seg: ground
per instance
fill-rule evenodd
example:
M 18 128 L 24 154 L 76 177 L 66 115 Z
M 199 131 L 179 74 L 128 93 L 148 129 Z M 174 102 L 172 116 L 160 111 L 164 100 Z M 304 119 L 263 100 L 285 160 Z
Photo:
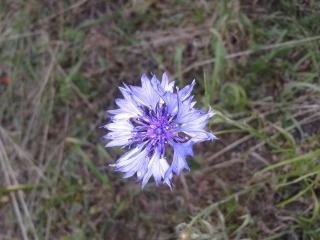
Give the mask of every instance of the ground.
M 71 240 L 94 239 L 197 239 L 233 239 L 272 240 L 320 239 L 320 113 L 320 24 L 320 2 L 316 0 L 203 0 L 199 1 L 177 0 L 171 1 L 139 0 L 131 1 L 73 0 L 55 1 L 51 0 L 35 1 L 1 0 L 0 8 L 0 239 L 56 239 Z M 109 167 L 125 150 L 116 148 L 106 149 L 102 137 L 106 132 L 99 127 L 108 121 L 106 110 L 115 108 L 114 99 L 121 96 L 118 87 L 123 83 L 138 84 L 143 73 L 161 75 L 165 70 L 181 87 L 195 79 L 197 83 L 194 93 L 198 108 L 213 108 L 217 114 L 210 120 L 208 128 L 218 136 L 219 140 L 196 145 L 194 158 L 188 159 L 192 170 L 174 179 L 174 190 L 150 183 L 142 190 L 134 178 L 124 179 Z

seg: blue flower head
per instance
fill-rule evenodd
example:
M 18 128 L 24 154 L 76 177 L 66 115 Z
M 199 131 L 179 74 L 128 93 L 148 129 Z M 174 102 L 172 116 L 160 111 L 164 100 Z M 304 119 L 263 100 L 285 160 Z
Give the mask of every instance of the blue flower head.
M 117 109 L 108 111 L 111 116 L 111 122 L 103 126 L 110 131 L 103 137 L 109 141 L 106 147 L 121 146 L 129 150 L 122 156 L 111 166 L 123 173 L 126 178 L 136 175 L 143 188 L 152 176 L 158 186 L 162 182 L 166 184 L 171 188 L 171 183 L 173 174 L 179 175 L 182 170 L 189 170 L 186 157 L 193 154 L 192 148 L 193 144 L 204 141 L 217 139 L 213 134 L 205 130 L 209 118 L 214 115 L 213 111 L 205 111 L 194 108 L 195 102 L 191 93 L 195 84 L 195 81 L 180 90 L 176 87 L 174 82 L 170 82 L 166 73 L 164 73 L 160 82 L 154 74 L 150 80 L 145 74 L 141 78 L 142 87 L 125 85 L 119 88 L 124 98 L 114 100 L 119 108 Z M 168 153 L 171 147 L 173 154 L 173 159 L 168 162 Z

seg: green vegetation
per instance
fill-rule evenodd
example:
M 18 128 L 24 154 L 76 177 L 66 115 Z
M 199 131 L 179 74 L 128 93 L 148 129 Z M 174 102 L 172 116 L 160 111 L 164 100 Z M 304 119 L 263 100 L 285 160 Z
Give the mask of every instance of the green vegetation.
M 260 1 L 239 0 L 167 1 L 103 1 L 73 0 L 17 1 L 1 0 L 0 5 L 0 230 L 0 239 L 52 239 L 71 240 L 94 239 L 117 239 L 246 240 L 289 239 L 320 240 L 320 26 L 320 2 L 315 0 L 303 1 L 296 0 Z M 150 72 L 160 75 L 165 69 L 181 86 L 197 79 L 195 96 L 200 106 L 214 108 L 217 113 L 210 123 L 210 128 L 220 139 L 216 141 L 197 146 L 195 158 L 190 159 L 191 171 L 175 179 L 175 189 L 171 191 L 164 186 L 157 187 L 152 183 L 143 190 L 132 180 L 124 180 L 107 166 L 123 153 L 121 149 L 105 149 L 101 137 L 104 133 L 100 126 L 107 121 L 105 110 L 114 108 L 114 99 L 120 94 L 117 88 L 123 82 L 138 83 L 141 74 Z

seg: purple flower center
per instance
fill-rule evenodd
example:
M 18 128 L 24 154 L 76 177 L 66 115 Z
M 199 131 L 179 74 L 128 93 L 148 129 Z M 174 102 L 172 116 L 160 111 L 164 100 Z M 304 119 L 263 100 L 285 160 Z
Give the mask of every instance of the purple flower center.
M 161 135 L 163 133 L 163 129 L 161 127 L 157 127 L 159 128 L 156 128 L 155 132 L 157 135 Z
M 169 114 L 167 106 L 163 103 L 158 103 L 155 110 L 147 107 L 140 107 L 143 111 L 143 115 L 136 118 L 131 118 L 130 121 L 134 128 L 133 135 L 130 146 L 133 147 L 137 144 L 143 142 L 149 143 L 150 150 L 154 150 L 158 146 L 162 156 L 165 152 L 165 145 L 171 142 L 176 142 L 183 143 L 188 141 L 191 137 L 179 131 L 179 124 L 174 123 L 174 118 Z

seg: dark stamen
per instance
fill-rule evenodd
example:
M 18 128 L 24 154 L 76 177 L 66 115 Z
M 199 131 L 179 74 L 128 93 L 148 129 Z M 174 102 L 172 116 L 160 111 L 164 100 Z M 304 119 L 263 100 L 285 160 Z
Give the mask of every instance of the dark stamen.
M 178 132 L 180 133 L 177 133 L 173 140 L 175 141 L 173 142 L 180 143 L 184 143 L 190 140 L 191 138 L 192 137 L 183 132 Z

